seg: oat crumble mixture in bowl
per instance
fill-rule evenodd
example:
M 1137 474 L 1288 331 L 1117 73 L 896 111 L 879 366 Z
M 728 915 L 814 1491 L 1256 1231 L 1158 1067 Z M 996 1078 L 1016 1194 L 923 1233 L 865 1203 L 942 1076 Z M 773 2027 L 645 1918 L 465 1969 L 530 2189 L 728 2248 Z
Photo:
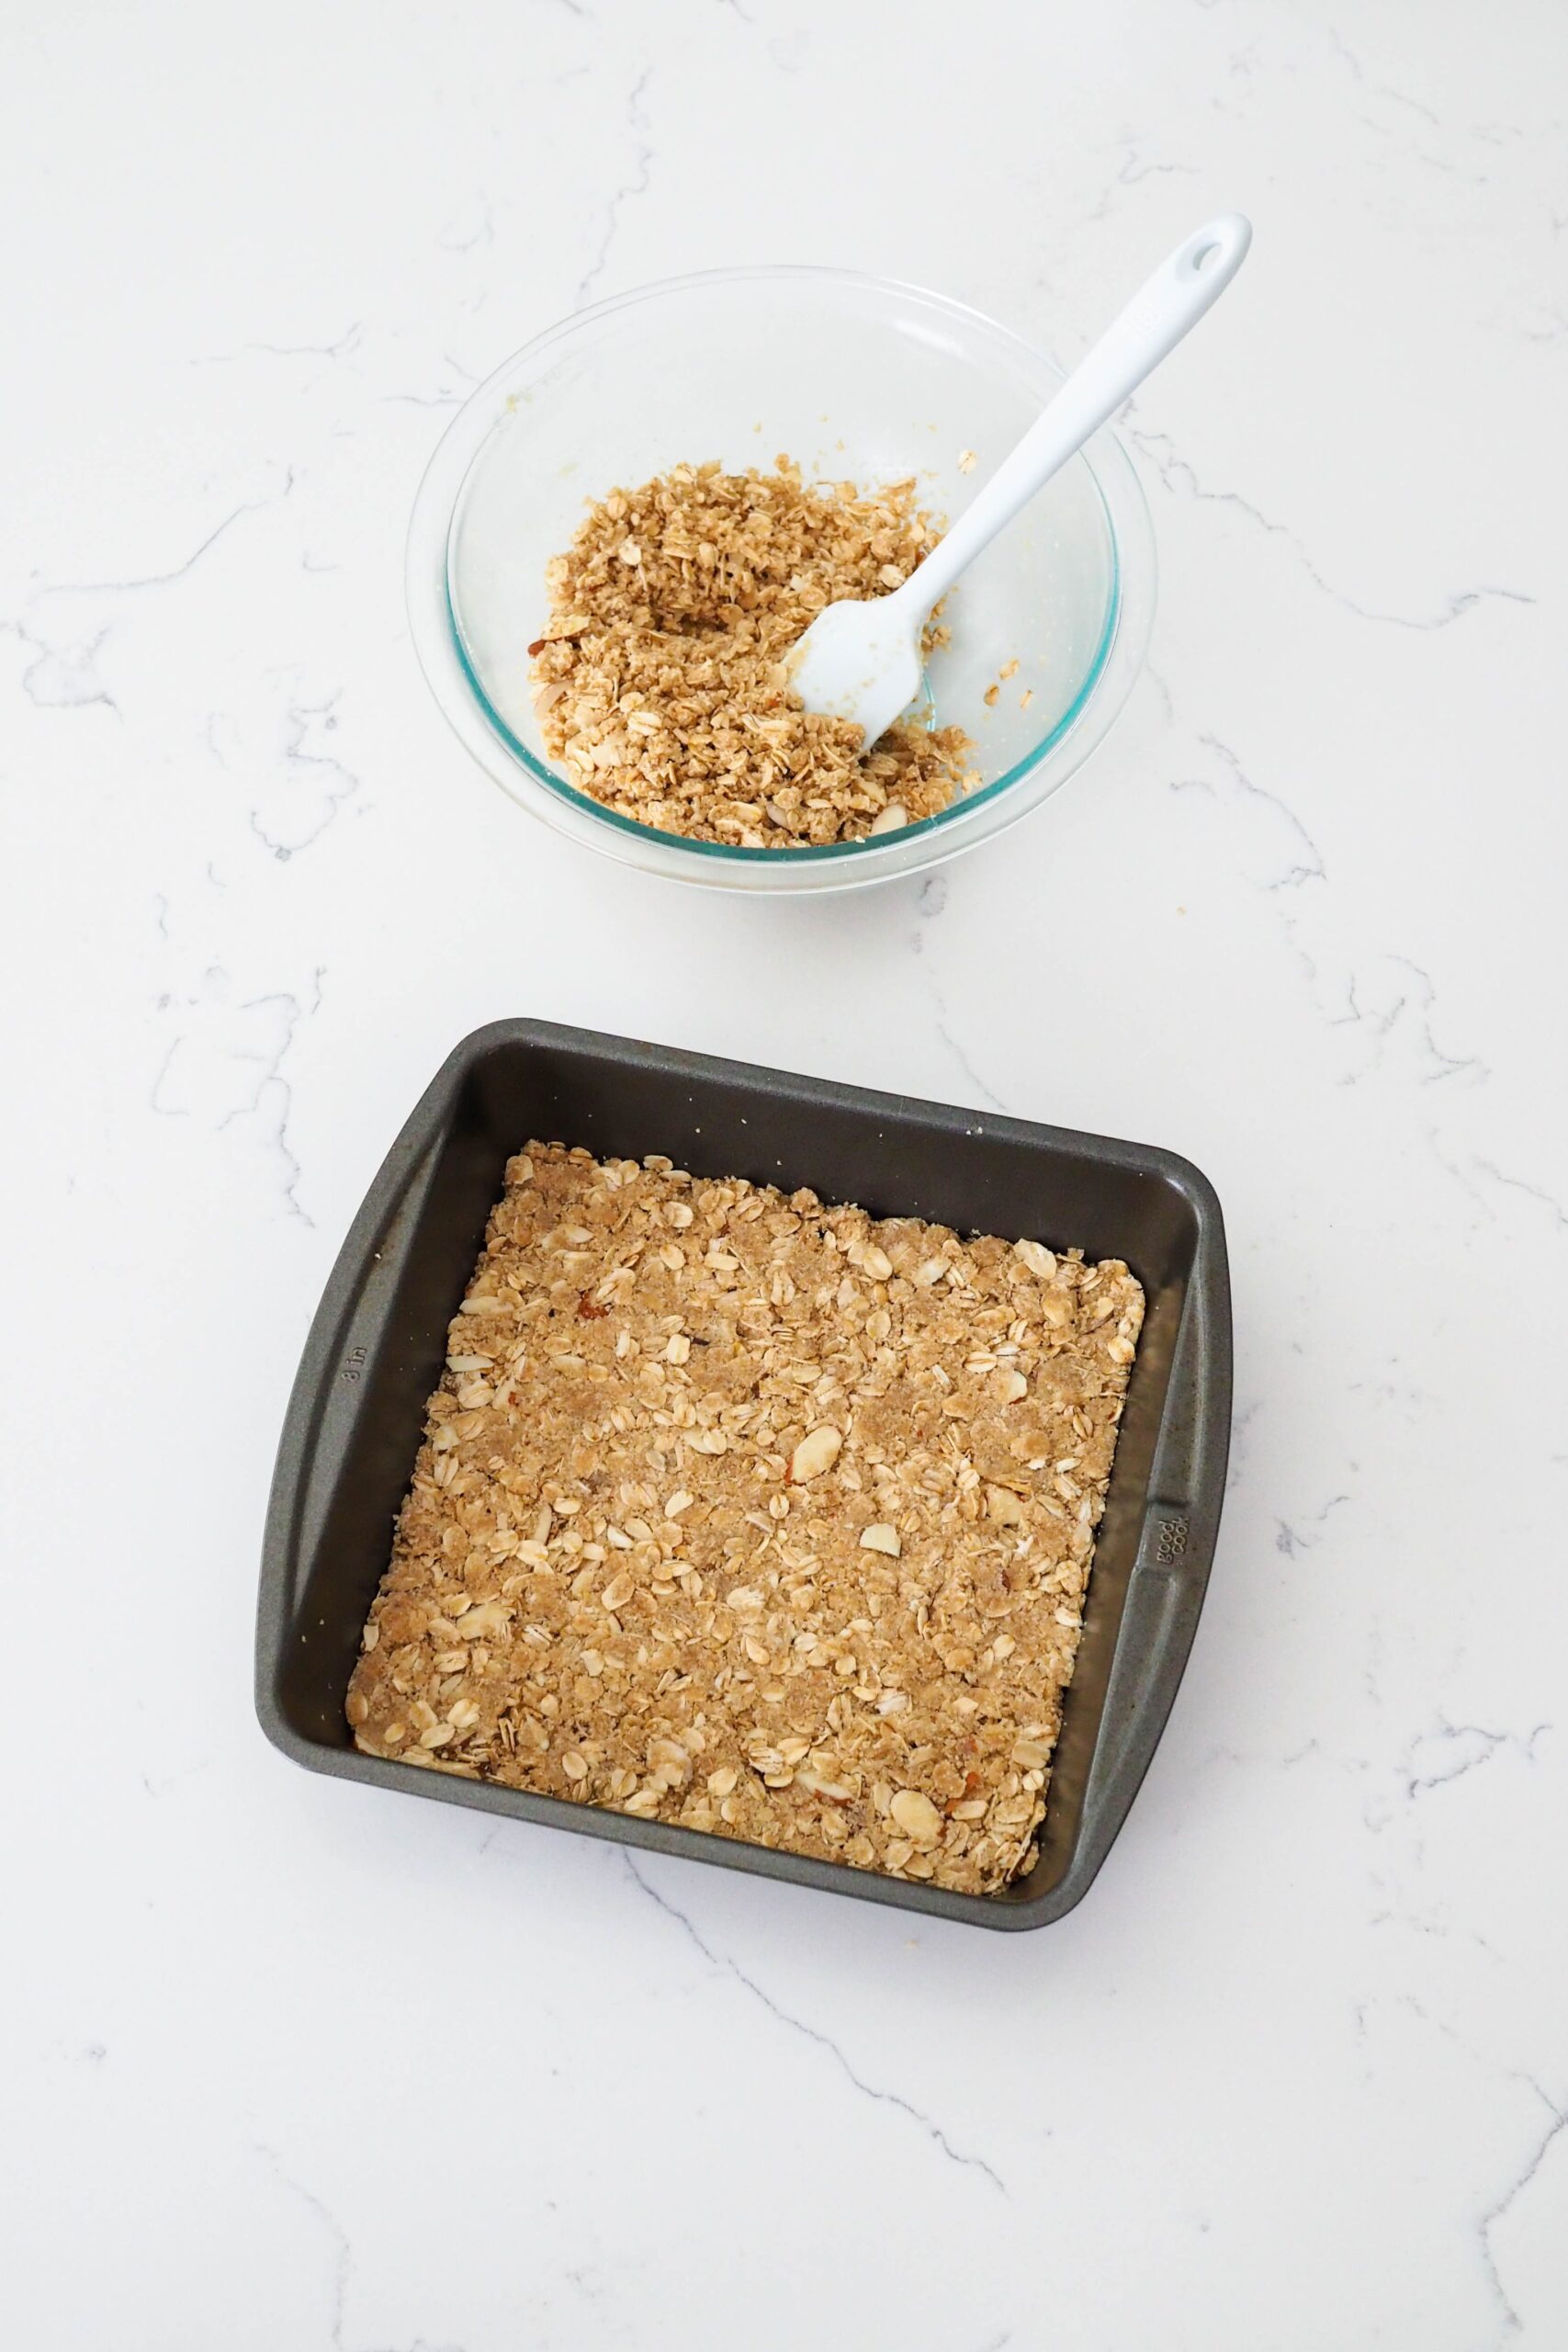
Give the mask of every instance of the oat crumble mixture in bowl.
M 576 314 L 526 346 L 476 390 L 449 427 L 423 481 L 411 526 L 406 579 L 414 646 L 445 716 L 469 752 L 520 807 L 584 844 L 663 877 L 745 891 L 843 889 L 925 868 L 989 837 L 1038 806 L 1098 745 L 1124 704 L 1147 648 L 1156 571 L 1148 514 L 1124 452 L 1103 430 L 964 576 L 930 633 L 924 707 L 864 757 L 840 722 L 806 718 L 767 671 L 831 595 L 884 594 L 903 578 L 1054 394 L 1062 371 L 1007 329 L 943 297 L 847 272 L 780 266 L 713 273 L 644 288 Z
M 548 750 L 589 797 L 636 822 L 690 839 L 765 850 L 857 841 L 930 818 L 982 783 L 963 729 L 932 725 L 927 710 L 899 720 L 869 750 L 856 724 L 806 711 L 790 689 L 790 655 L 814 619 L 832 601 L 873 598 L 897 589 L 942 537 L 939 523 L 916 504 L 913 479 L 861 496 L 854 483 L 808 483 L 785 453 L 772 470 L 727 475 L 716 463 L 679 466 L 655 481 L 592 503 L 570 549 L 548 567 L 550 610 L 543 636 L 530 646 L 533 701 Z M 925 630 L 927 657 L 952 640 L 939 611 Z

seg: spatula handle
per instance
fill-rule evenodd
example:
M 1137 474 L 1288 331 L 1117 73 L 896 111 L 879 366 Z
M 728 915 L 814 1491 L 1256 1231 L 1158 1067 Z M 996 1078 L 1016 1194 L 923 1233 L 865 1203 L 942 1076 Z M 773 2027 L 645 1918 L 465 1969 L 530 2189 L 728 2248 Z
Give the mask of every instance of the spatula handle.
M 925 613 L 1021 507 L 1111 415 L 1209 310 L 1234 277 L 1249 248 L 1252 227 L 1243 216 L 1233 212 L 1212 220 L 1185 239 L 1152 275 L 1065 382 L 1041 416 L 986 483 L 938 546 L 897 594 Z

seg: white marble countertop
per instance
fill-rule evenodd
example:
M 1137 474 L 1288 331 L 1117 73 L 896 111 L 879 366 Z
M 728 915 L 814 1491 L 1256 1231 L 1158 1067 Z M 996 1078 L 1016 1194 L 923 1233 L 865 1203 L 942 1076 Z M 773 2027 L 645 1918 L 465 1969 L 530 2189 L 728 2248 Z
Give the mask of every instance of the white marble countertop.
M 1568 37 L 1554 7 L 1325 10 L 1267 0 L 1066 10 L 908 0 L 576 0 L 117 10 L 13 8 L 2 73 L 10 215 L 0 650 L 8 1029 L 6 1938 L 7 2337 L 35 2352 L 697 2352 L 898 2345 L 902 2352 L 1461 2352 L 1568 2344 L 1563 1661 L 1564 956 L 1562 430 L 1568 379 Z M 276 1434 L 299 1348 L 342 1234 L 392 1133 L 451 1043 L 483 1019 L 526 1012 L 1172 1145 L 1213 1175 L 1230 1223 L 1239 1366 L 1233 1484 L 1206 1614 L 1170 1728 L 1118 1847 L 1082 1908 L 1036 1937 L 992 1938 L 527 1828 L 304 1775 L 263 1744 L 249 1695 L 256 1552 Z M 679 270 L 762 258 L 851 263 L 967 298 L 1070 359 L 1154 257 L 1209 210 L 1251 212 L 1257 247 L 1227 303 L 1123 421 L 1157 526 L 1164 594 L 1148 674 L 1092 766 L 1001 846 L 866 899 L 762 907 L 646 883 L 525 823 L 449 741 L 410 655 L 400 539 L 423 461 L 469 381 L 578 301 Z

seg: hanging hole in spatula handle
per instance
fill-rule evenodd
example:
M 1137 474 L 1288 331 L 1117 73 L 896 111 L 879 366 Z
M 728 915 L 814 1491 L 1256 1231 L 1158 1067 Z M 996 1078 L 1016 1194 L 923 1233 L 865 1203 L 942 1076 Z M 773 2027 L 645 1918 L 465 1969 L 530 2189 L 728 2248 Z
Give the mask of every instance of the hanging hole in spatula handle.
M 1252 238 L 1251 223 L 1239 213 L 1223 214 L 1191 234 L 1171 255 L 1171 267 L 1185 277 L 1201 278 L 1212 300 L 1225 288 L 1247 253 Z
M 1250 222 L 1237 212 L 1216 217 L 1189 235 L 1151 275 L 1077 371 L 1066 389 L 1069 394 L 1084 386 L 1089 399 L 1120 403 L 1206 314 L 1231 283 L 1247 254 L 1252 235 Z

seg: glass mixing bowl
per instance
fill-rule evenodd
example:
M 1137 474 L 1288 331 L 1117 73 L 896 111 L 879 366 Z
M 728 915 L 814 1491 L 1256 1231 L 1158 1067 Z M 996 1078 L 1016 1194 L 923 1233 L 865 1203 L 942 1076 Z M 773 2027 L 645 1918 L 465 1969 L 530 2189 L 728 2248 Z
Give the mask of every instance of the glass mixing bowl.
M 1008 330 L 958 303 L 911 287 L 837 270 L 769 266 L 705 274 L 655 285 L 581 311 L 529 344 L 473 392 L 443 437 L 418 492 L 408 544 L 407 594 L 415 650 L 446 719 L 483 768 L 525 809 L 587 845 L 665 877 L 739 890 L 793 892 L 846 888 L 922 869 L 990 837 L 1041 803 L 1096 747 L 1122 707 L 1145 652 L 1156 594 L 1149 514 L 1127 458 L 1109 432 L 1100 431 L 965 572 L 945 610 L 953 639 L 929 663 L 927 716 L 968 731 L 982 782 L 944 811 L 895 833 L 825 847 L 739 848 L 688 840 L 626 820 L 579 791 L 547 756 L 529 695 L 527 647 L 545 626 L 547 560 L 568 547 L 588 501 L 687 461 L 768 469 L 781 451 L 824 478 L 865 483 L 917 476 L 921 503 L 953 520 L 1057 389 L 1062 371 Z M 992 705 L 984 695 L 1014 662 Z

